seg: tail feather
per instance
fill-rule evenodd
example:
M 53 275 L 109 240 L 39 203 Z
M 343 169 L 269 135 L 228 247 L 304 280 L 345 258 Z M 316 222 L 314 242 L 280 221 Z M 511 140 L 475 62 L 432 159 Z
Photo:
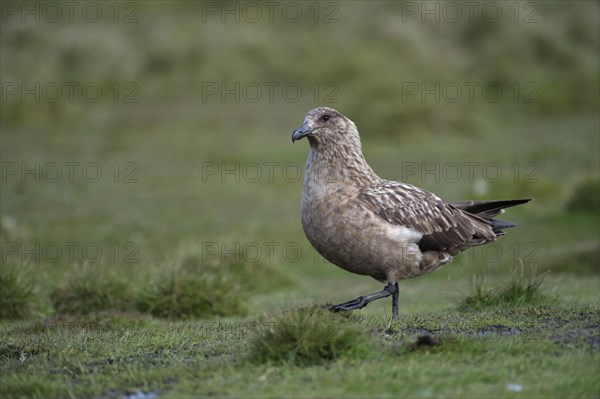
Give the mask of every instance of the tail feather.
M 514 200 L 504 200 L 482 201 L 467 201 L 451 202 L 450 204 L 456 208 L 474 215 L 488 222 L 496 236 L 500 236 L 504 234 L 503 230 L 507 228 L 515 227 L 516 225 L 512 223 L 500 220 L 494 219 L 497 215 L 504 213 L 504 209 L 514 206 L 530 202 L 532 199 L 516 199 Z
M 479 216 L 486 219 L 490 219 L 504 212 L 504 209 L 526 203 L 531 201 L 531 199 L 516 199 L 514 200 L 503 200 L 481 201 L 466 201 L 450 202 L 451 205 L 462 210 Z
M 495 219 L 491 219 L 493 220 L 490 220 L 492 229 L 494 233 L 498 236 L 504 234 L 503 229 L 515 227 L 516 225 L 512 223 L 500 220 Z

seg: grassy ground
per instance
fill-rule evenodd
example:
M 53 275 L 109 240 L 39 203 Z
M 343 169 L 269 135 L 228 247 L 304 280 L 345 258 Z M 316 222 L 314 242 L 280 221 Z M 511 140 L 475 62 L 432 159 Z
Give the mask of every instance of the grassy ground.
M 199 24 L 201 3 L 140 2 L 138 24 L 22 23 L 19 15 L 2 22 L 0 66 L 4 82 L 97 81 L 112 96 L 95 103 L 80 100 L 51 102 L 11 96 L 2 101 L 1 133 L 2 183 L 0 210 L 0 388 L 2 397 L 195 397 L 199 396 L 308 397 L 600 397 L 600 219 L 598 85 L 598 7 L 594 2 L 578 2 L 575 8 L 556 1 L 541 4 L 538 24 L 469 22 L 457 24 L 397 23 L 394 3 L 339 2 L 338 24 L 221 23 L 218 18 Z M 316 255 L 302 234 L 299 215 L 301 175 L 307 152 L 306 142 L 290 144 L 290 136 L 308 109 L 324 103 L 306 95 L 299 101 L 202 101 L 203 82 L 298 82 L 308 94 L 313 83 L 335 82 L 339 90 L 333 105 L 358 123 L 366 158 L 382 177 L 417 184 L 449 200 L 533 197 L 533 203 L 510 210 L 504 217 L 518 225 L 495 243 L 471 250 L 437 272 L 400 283 L 400 321 L 390 322 L 391 302 L 383 299 L 352 315 L 329 314 L 318 305 L 340 302 L 382 289 L 373 279 L 347 274 Z M 471 81 L 537 84 L 537 103 L 495 102 L 402 101 L 402 82 Z M 111 83 L 137 83 L 139 103 L 113 102 Z M 53 180 L 57 164 L 63 176 Z M 75 166 L 72 180 L 66 163 Z
M 416 315 L 403 315 L 397 323 L 390 324 L 380 317 L 370 316 L 349 319 L 329 314 L 318 315 L 313 323 L 295 319 L 225 319 L 188 322 L 166 322 L 125 314 L 113 314 L 77 319 L 53 319 L 42 322 L 3 326 L 2 356 L 3 394 L 11 396 L 44 397 L 57 396 L 122 396 L 140 391 L 172 397 L 189 396 L 281 396 L 441 397 L 595 397 L 598 392 L 598 325 L 600 321 L 598 306 L 567 304 L 557 306 L 530 306 L 488 309 L 484 311 L 466 312 L 454 309 Z M 270 358 L 256 357 L 255 353 L 262 350 L 259 340 L 266 340 L 271 351 L 279 349 L 282 353 Z M 269 331 L 283 327 L 288 333 L 283 339 L 268 335 Z M 302 312 L 307 310 L 288 308 L 286 312 Z

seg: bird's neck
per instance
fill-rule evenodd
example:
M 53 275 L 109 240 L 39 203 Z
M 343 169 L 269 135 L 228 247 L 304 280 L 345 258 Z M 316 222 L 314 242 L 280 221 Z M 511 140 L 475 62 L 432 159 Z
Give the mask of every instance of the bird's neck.
M 345 187 L 349 188 L 354 187 L 362 187 L 375 185 L 381 182 L 382 180 L 367 163 L 364 157 L 359 143 L 347 142 L 349 143 L 320 143 L 312 140 L 306 168 L 305 183 L 309 182 L 324 185 Z

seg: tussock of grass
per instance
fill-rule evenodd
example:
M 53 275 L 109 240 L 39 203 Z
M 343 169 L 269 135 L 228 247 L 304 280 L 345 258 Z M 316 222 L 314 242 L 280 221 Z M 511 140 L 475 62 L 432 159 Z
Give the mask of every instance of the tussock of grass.
M 217 262 L 207 262 L 198 248 L 191 246 L 182 249 L 174 257 L 173 263 L 167 266 L 166 270 L 158 274 L 149 286 L 141 290 L 137 299 L 137 306 L 138 310 L 149 313 L 157 317 L 172 319 L 186 319 L 199 317 L 244 315 L 245 311 L 242 305 L 242 298 L 244 294 L 241 290 L 240 280 L 230 268 Z
M 528 273 L 521 262 L 521 265 L 513 268 L 510 280 L 490 289 L 488 285 L 486 275 L 478 276 L 473 276 L 471 294 L 465 296 L 460 303 L 461 307 L 481 309 L 481 308 L 502 306 L 507 305 L 535 305 L 547 303 L 552 301 L 554 298 L 547 294 L 543 286 L 545 274 L 537 274 L 537 270 L 532 266 Z
M 203 318 L 213 316 L 227 316 L 246 315 L 246 309 L 243 304 L 249 293 L 288 285 L 289 281 L 273 267 L 263 262 L 247 262 L 241 254 L 230 254 L 225 260 L 204 255 L 200 246 L 188 245 L 183 247 L 175 254 L 173 263 L 147 288 L 142 290 L 137 300 L 137 310 L 148 312 L 157 317 L 173 319 Z
M 50 299 L 57 314 L 72 314 L 83 315 L 101 311 L 124 311 L 132 309 L 133 301 L 132 289 L 125 277 L 100 266 L 84 265 L 69 276 L 63 284 L 53 289 L 50 293 Z
M 24 269 L 24 265 L 10 262 L 7 262 L 0 265 L 0 319 L 5 320 L 12 320 L 23 319 L 31 316 L 34 308 L 34 296 L 33 292 L 34 284 Z
M 272 264 L 266 263 L 260 260 L 256 261 L 248 261 L 242 252 L 230 254 L 223 259 L 213 256 L 209 256 L 202 252 L 202 248 L 196 245 L 188 245 L 181 248 L 175 256 L 177 264 L 185 270 L 196 273 L 202 273 L 214 275 L 226 275 L 239 283 L 242 290 L 256 291 L 269 290 L 275 288 L 289 285 L 290 281 L 275 268 Z
M 58 315 L 85 315 L 101 312 L 121 312 L 136 311 L 145 312 L 160 318 L 177 319 L 202 318 L 213 316 L 234 316 L 247 314 L 243 304 L 250 292 L 271 289 L 289 284 L 287 279 L 271 266 L 260 262 L 245 262 L 243 258 L 234 256 L 224 261 L 212 259 L 206 260 L 199 247 L 188 246 L 177 252 L 173 257 L 173 261 L 151 277 L 149 273 L 130 276 L 115 268 L 92 265 L 85 265 L 70 273 L 62 284 L 49 290 L 50 301 Z M 18 303 L 32 290 L 31 284 L 24 282 L 18 283 L 16 269 L 3 274 L 2 284 L 9 284 L 13 289 L 3 289 L 7 302 Z M 9 306 L 3 307 L 3 311 L 11 311 Z
M 304 366 L 317 364 L 344 356 L 359 356 L 366 352 L 366 335 L 360 327 L 349 320 L 333 314 L 318 307 L 308 307 L 287 312 L 277 317 L 271 322 L 265 324 L 269 327 L 256 339 L 252 343 L 250 358 L 255 361 L 261 362 L 270 361 Z
M 244 315 L 245 311 L 242 305 L 239 283 L 229 275 L 225 274 L 212 273 L 210 270 L 202 272 L 198 271 L 195 272 L 181 268 L 162 273 L 153 283 L 138 296 L 137 306 L 140 311 L 147 312 L 157 317 L 173 319 L 185 319 L 198 317 Z

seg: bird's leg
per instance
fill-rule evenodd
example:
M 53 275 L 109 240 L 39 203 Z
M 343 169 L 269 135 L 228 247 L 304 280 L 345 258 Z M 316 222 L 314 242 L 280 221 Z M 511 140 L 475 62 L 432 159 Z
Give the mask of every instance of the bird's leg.
M 335 312 L 351 310 L 360 309 L 366 306 L 371 302 L 381 298 L 387 297 L 391 295 L 393 300 L 393 306 L 395 303 L 395 319 L 397 319 L 398 305 L 398 287 L 397 283 L 388 282 L 382 291 L 372 294 L 366 296 L 362 296 L 350 301 L 341 304 L 328 306 L 327 308 L 332 311 Z
M 394 291 L 392 294 L 392 302 L 393 314 L 392 319 L 397 321 L 398 317 L 398 305 L 399 289 L 398 282 L 394 282 Z

